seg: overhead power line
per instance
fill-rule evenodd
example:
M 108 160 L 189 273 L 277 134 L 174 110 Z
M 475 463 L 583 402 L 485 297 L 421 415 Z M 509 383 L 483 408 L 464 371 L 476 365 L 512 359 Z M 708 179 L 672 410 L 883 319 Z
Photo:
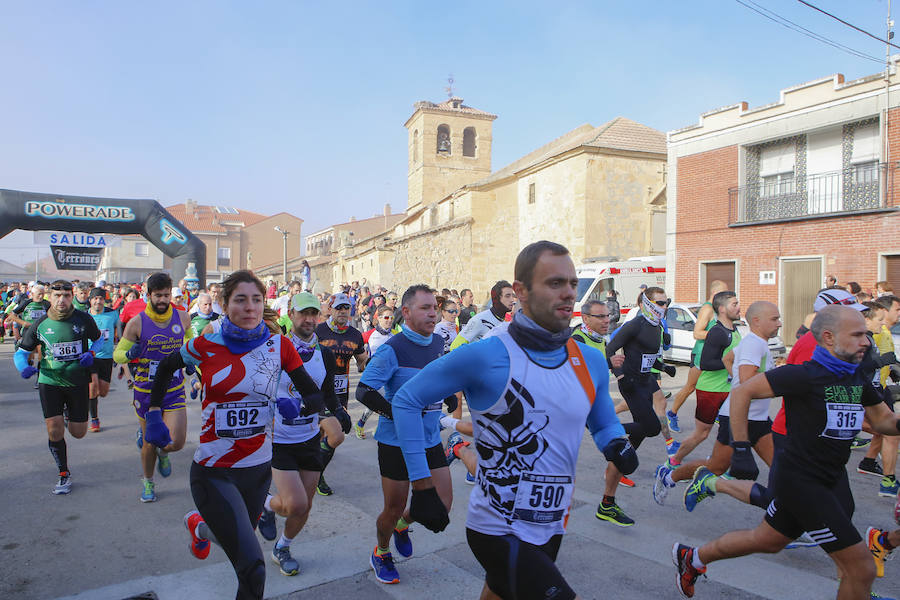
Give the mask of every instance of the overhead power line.
M 840 43 L 808 29 L 758 4 L 752 0 L 734 0 L 738 3 L 762 16 L 791 30 L 833 47 L 837 49 L 857 57 L 872 61 L 880 64 L 884 63 L 883 59 L 878 58 Z
M 900 46 L 894 44 L 887 40 L 881 38 L 850 23 L 816 6 L 804 0 L 798 0 L 798 2 L 824 14 L 841 23 L 871 38 L 895 48 L 900 49 Z

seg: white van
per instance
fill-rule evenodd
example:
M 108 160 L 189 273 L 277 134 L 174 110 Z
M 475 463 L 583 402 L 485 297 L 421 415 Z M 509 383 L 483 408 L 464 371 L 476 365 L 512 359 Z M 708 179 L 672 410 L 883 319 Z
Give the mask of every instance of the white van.
M 620 305 L 620 322 L 624 321 L 629 310 L 634 307 L 642 284 L 650 287 L 655 286 L 664 288 L 666 271 L 666 256 L 648 256 L 644 257 L 632 257 L 627 260 L 610 262 L 588 259 L 576 269 L 579 283 L 577 290 L 572 325 L 581 324 L 581 306 L 585 301 L 594 299 L 606 302 L 608 290 L 614 289 L 618 294 L 618 301 Z

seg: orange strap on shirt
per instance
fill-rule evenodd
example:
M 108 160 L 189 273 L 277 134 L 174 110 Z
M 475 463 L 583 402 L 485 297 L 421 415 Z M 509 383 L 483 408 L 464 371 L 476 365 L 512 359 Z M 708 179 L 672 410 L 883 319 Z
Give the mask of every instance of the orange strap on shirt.
M 569 356 L 568 360 L 585 392 L 591 406 L 595 400 L 596 390 L 588 370 L 584 362 L 583 356 L 578 344 L 574 339 L 570 338 L 566 344 Z

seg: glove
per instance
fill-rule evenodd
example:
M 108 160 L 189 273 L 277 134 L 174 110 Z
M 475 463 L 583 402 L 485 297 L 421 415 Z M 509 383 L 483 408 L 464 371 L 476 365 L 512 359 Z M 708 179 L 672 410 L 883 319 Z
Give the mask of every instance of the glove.
M 126 357 L 131 361 L 137 359 L 140 355 L 140 343 L 135 343 L 126 353 Z
M 315 393 L 303 398 L 300 413 L 303 416 L 307 416 L 321 412 L 325 409 L 324 403 L 324 399 L 321 393 Z
M 434 487 L 421 490 L 412 489 L 412 497 L 410 503 L 410 514 L 413 520 L 420 523 L 432 532 L 437 533 L 443 531 L 449 523 L 449 516 L 445 506 Z
M 79 364 L 83 367 L 89 367 L 93 365 L 94 359 L 94 355 L 92 351 L 88 351 L 83 353 L 79 357 Z
M 666 332 L 665 331 L 662 335 L 662 346 L 667 347 L 671 346 L 672 342 L 672 337 L 670 333 Z
M 883 365 L 887 366 L 898 362 L 896 356 L 894 352 L 886 352 L 880 356 L 880 360 Z
M 196 366 L 193 364 L 189 364 L 185 366 L 184 371 L 186 375 L 194 375 L 196 372 Z
M 603 453 L 607 460 L 615 465 L 618 470 L 624 475 L 632 474 L 638 467 L 638 458 L 635 449 L 627 438 L 616 438 L 609 442 L 603 449 Z
M 278 411 L 286 422 L 297 418 L 300 413 L 296 401 L 290 398 L 278 398 L 276 401 Z
M 668 365 L 664 366 L 662 370 L 668 375 L 671 377 L 675 377 L 676 375 L 676 367 L 673 365 Z
M 342 408 L 334 415 L 340 423 L 341 429 L 344 434 L 349 434 L 351 430 L 351 419 L 349 415 L 346 410 Z
M 446 405 L 448 413 L 453 413 L 458 407 L 458 397 L 454 394 L 449 396 L 444 399 L 444 404 Z
M 759 474 L 759 470 L 752 455 L 750 441 L 735 441 L 731 443 L 733 453 L 731 460 L 730 474 L 736 479 L 755 480 Z
M 146 441 L 160 448 L 168 446 L 172 442 L 169 430 L 162 418 L 162 410 L 157 411 L 148 411 L 145 416 L 146 430 L 144 437 Z
M 22 378 L 27 379 L 39 372 L 38 368 L 28 365 L 21 372 Z

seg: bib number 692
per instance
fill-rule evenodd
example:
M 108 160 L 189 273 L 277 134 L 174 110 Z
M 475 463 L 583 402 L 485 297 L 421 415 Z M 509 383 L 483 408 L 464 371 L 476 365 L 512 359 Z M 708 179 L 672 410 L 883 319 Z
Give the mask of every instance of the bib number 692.
M 229 427 L 245 426 L 249 424 L 255 424 L 259 413 L 258 409 L 252 408 L 248 409 L 231 410 L 227 412 L 226 418 L 226 422 Z

